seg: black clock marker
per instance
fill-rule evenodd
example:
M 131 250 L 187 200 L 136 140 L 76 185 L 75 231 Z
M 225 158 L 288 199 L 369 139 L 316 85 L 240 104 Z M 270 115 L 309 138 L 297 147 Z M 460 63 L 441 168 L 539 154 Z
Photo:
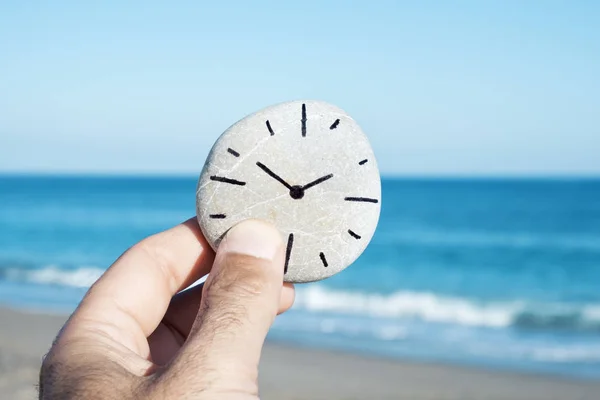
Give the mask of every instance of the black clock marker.
M 363 165 L 368 162 L 368 159 L 365 159 L 361 161 L 360 160 L 359 165 Z
M 345 197 L 345 201 L 361 202 L 365 202 L 378 203 L 379 200 L 370 198 L 360 197 Z
M 336 129 L 340 122 L 340 119 L 336 119 L 332 125 L 330 126 L 330 130 Z
M 275 135 L 275 134 L 271 126 L 269 121 L 267 119 L 266 124 L 266 125 L 269 131 L 271 136 Z
M 238 157 L 241 155 L 238 152 L 230 148 L 228 148 L 227 151 L 231 154 L 236 157 Z
M 224 214 L 210 214 L 209 217 L 215 219 L 222 219 L 226 218 L 226 215 Z
M 307 120 L 306 115 L 306 105 L 304 104 L 302 104 L 302 121 L 301 119 L 302 125 L 302 136 L 305 137 L 306 135 L 306 124 Z
M 239 181 L 237 180 L 224 177 L 215 176 L 211 176 L 210 178 L 211 180 L 230 184 L 243 186 L 246 185 L 246 182 Z
M 353 237 L 358 240 L 359 239 L 361 239 L 361 236 L 352 231 L 353 230 L 348 229 L 348 233 Z
M 319 255 L 322 262 L 324 266 L 324 267 L 328 267 L 328 263 L 323 252 L 322 253 L 321 251 Z
M 289 261 L 290 259 L 292 249 L 294 236 L 291 232 L 288 237 L 286 252 L 285 258 L 284 273 L 285 274 L 287 273 Z

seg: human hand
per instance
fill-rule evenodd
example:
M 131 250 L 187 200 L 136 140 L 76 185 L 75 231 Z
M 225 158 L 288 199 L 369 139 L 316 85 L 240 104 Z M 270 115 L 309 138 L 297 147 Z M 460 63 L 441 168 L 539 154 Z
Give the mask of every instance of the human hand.
M 143 240 L 125 252 L 90 289 L 76 310 L 63 327 L 43 363 L 40 373 L 40 399 L 228 399 L 235 400 L 258 399 L 257 375 L 260 356 L 266 335 L 276 315 L 290 308 L 294 299 L 293 285 L 283 284 L 284 246 L 279 232 L 268 224 L 257 221 L 242 222 L 227 233 L 215 255 L 203 237 L 195 219 L 191 219 L 180 225 Z M 185 291 L 181 291 L 210 272 L 206 282 Z

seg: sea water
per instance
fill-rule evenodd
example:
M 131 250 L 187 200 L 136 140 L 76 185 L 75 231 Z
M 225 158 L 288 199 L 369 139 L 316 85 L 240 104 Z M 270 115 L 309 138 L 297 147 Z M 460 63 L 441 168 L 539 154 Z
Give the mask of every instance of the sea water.
M 394 358 L 477 365 L 487 367 L 564 374 L 582 377 L 600 377 L 600 180 L 452 180 L 384 179 L 382 183 L 382 212 L 377 232 L 364 254 L 346 271 L 319 283 L 297 285 L 297 300 L 292 310 L 277 318 L 268 339 L 327 349 L 335 349 Z M 194 216 L 196 178 L 54 177 L 0 176 L 0 305 L 62 313 L 71 312 L 88 288 L 127 247 L 147 236 Z

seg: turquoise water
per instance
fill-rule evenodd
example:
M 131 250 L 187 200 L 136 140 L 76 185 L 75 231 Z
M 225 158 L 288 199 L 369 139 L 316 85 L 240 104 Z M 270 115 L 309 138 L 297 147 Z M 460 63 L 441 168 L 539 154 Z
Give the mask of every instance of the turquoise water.
M 320 283 L 299 286 L 295 308 L 278 318 L 269 336 L 272 340 L 291 341 L 306 345 L 412 359 L 449 362 L 600 378 L 600 180 L 383 180 L 381 221 L 372 243 L 355 264 L 341 274 Z M 74 308 L 89 285 L 130 245 L 146 236 L 169 227 L 194 215 L 196 178 L 0 177 L 0 304 L 68 313 Z

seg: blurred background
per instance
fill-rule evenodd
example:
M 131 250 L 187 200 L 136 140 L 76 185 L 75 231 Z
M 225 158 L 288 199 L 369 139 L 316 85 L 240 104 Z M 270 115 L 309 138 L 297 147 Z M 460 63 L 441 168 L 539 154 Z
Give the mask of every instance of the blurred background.
M 0 306 L 68 315 L 89 286 L 129 245 L 194 215 L 196 182 L 211 145 L 226 128 L 246 115 L 271 104 L 296 99 L 322 99 L 343 108 L 359 122 L 372 143 L 383 176 L 382 215 L 374 239 L 360 259 L 345 272 L 323 282 L 298 286 L 295 308 L 277 319 L 269 338 L 275 342 L 407 360 L 448 363 L 587 378 L 600 377 L 600 5 L 591 1 L 476 1 L 364 2 L 306 0 L 302 2 L 101 2 L 3 2 L 0 6 Z

